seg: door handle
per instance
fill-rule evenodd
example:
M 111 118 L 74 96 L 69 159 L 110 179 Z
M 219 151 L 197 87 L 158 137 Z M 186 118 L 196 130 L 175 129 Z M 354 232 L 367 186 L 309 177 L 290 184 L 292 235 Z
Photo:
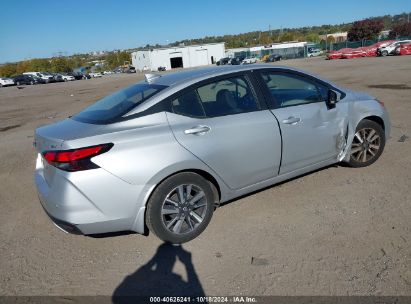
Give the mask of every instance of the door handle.
M 287 124 L 294 125 L 301 121 L 302 120 L 298 117 L 294 117 L 293 116 L 289 117 L 289 118 L 282 121 L 282 123 Z
M 212 129 L 208 126 L 202 125 L 198 126 L 196 126 L 191 128 L 184 131 L 185 134 L 202 135 L 210 131 Z

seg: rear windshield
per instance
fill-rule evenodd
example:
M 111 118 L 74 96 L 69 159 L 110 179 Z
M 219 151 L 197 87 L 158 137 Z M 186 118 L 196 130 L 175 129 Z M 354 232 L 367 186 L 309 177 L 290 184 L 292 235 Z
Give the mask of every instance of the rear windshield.
M 114 122 L 134 108 L 156 94 L 166 86 L 149 84 L 136 84 L 103 98 L 72 117 L 72 119 L 82 122 L 96 124 L 108 124 Z

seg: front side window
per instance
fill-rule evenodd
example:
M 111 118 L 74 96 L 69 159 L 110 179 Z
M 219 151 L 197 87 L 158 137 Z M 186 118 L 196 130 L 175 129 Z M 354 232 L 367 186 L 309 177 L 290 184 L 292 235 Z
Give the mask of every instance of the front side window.
M 165 88 L 165 86 L 149 84 L 136 84 L 106 97 L 105 97 L 72 117 L 72 119 L 82 122 L 96 124 L 107 124 L 115 121 L 131 110 L 156 94 L 160 91 Z
M 272 96 L 279 106 L 282 107 L 294 106 L 316 102 L 321 102 L 322 100 L 316 85 L 310 81 L 300 76 L 275 72 L 262 73 L 263 79 L 269 90 Z

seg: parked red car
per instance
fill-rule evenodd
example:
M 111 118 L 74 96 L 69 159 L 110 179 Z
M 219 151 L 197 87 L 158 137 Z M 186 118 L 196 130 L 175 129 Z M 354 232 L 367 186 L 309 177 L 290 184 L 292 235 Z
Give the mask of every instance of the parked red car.
M 353 49 L 350 51 L 343 52 L 342 57 L 342 59 L 349 59 L 365 57 L 366 56 L 366 52 L 361 48 L 355 48 L 357 49 Z
M 377 55 L 377 50 L 379 47 L 387 45 L 393 42 L 395 40 L 388 40 L 390 41 L 386 41 L 378 42 L 376 43 L 366 47 L 352 48 L 344 48 L 337 51 L 330 51 L 327 55 L 327 59 L 331 60 L 334 59 L 349 59 L 365 57 L 376 57 Z
M 407 44 L 400 45 L 395 49 L 394 54 L 397 55 L 411 55 L 411 43 Z

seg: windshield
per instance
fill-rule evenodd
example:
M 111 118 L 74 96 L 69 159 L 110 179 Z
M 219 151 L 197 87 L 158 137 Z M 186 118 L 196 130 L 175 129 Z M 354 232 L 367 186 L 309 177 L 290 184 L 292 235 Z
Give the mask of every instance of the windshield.
M 96 124 L 106 124 L 114 122 L 128 112 L 137 106 L 153 96 L 163 89 L 165 88 L 165 86 L 149 84 L 136 84 L 103 98 L 87 108 L 72 117 L 72 119 L 82 122 Z

